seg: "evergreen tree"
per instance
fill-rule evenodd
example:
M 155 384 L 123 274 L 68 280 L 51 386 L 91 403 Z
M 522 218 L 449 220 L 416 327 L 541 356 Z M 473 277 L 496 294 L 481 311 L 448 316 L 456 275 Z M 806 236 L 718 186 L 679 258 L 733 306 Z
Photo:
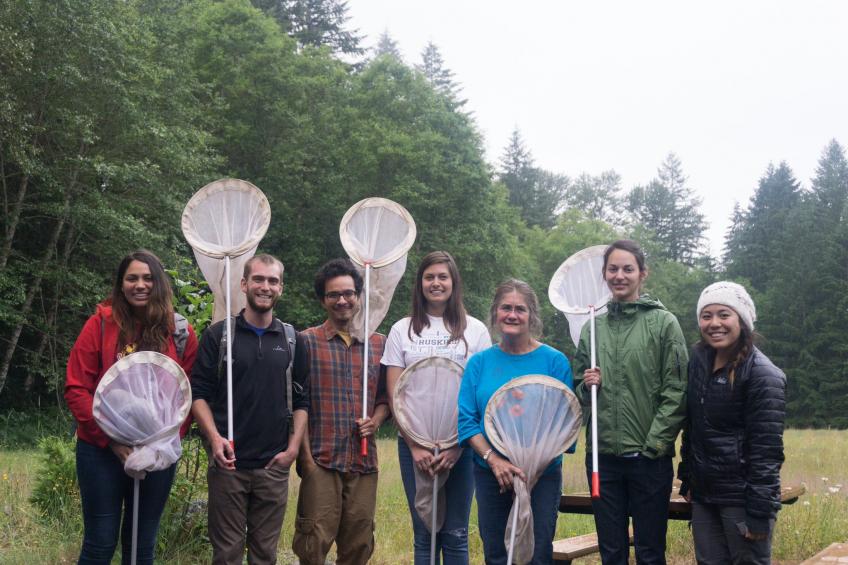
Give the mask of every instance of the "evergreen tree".
M 702 252 L 704 236 L 707 226 L 703 214 L 700 210 L 701 200 L 694 196 L 694 191 L 686 185 L 686 178 L 683 174 L 680 160 L 674 153 L 670 153 L 658 168 L 658 178 L 651 181 L 647 186 L 634 188 L 628 196 L 628 208 L 634 219 L 652 232 L 655 239 L 661 246 L 663 257 L 673 261 L 678 261 L 691 266 Z
M 845 219 L 845 206 L 848 199 L 848 163 L 845 156 L 845 151 L 835 139 L 830 141 L 822 153 L 816 172 L 816 176 L 812 182 L 812 189 L 817 200 L 817 204 L 822 213 L 822 220 L 827 221 L 831 226 Z
M 356 31 L 345 29 L 350 18 L 348 14 L 348 2 L 341 0 L 252 0 L 254 5 L 279 21 L 286 33 L 295 39 L 300 47 L 310 46 L 315 47 L 328 46 L 333 52 L 351 55 L 358 55 L 364 52 L 360 45 L 362 38 Z
M 443 95 L 449 102 L 454 109 L 463 106 L 468 100 L 458 98 L 460 93 L 460 88 L 454 79 L 454 73 L 449 69 L 445 65 L 439 49 L 431 40 L 425 47 L 422 53 L 422 61 L 420 65 L 416 65 L 416 69 L 424 75 L 436 91 Z
M 754 289 L 760 292 L 767 290 L 769 281 L 779 273 L 782 256 L 773 251 L 783 248 L 788 244 L 791 249 L 791 236 L 787 238 L 791 212 L 801 202 L 801 189 L 790 168 L 784 161 L 776 167 L 770 164 L 761 179 L 746 211 L 739 217 L 734 218 L 736 227 L 732 230 L 726 243 L 728 249 L 726 266 L 728 275 L 734 278 L 743 278 L 749 280 Z
M 522 217 L 528 226 L 538 226 L 544 228 L 552 228 L 556 222 L 556 216 L 564 201 L 569 182 L 568 177 L 535 167 L 531 153 L 525 146 L 518 129 L 515 129 L 511 135 L 510 140 L 501 158 L 501 169 L 498 179 L 507 187 L 510 204 L 518 208 Z
M 373 50 L 375 57 L 380 57 L 386 55 L 392 56 L 399 61 L 403 61 L 403 58 L 397 43 L 389 34 L 388 30 L 385 30 L 380 36 L 377 44 Z

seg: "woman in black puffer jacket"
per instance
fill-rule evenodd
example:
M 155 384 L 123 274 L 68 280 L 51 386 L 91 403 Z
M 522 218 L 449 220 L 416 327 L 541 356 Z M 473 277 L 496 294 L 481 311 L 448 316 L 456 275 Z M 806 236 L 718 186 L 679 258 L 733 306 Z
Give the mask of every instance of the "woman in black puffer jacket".
M 756 316 L 754 304 L 744 287 L 730 282 L 720 282 L 709 286 L 702 292 L 697 308 L 701 340 L 694 348 L 689 362 L 687 400 L 688 416 L 683 435 L 682 460 L 677 473 L 682 482 L 680 493 L 693 502 L 692 526 L 698 564 L 727 563 L 770 563 L 771 539 L 777 512 L 780 508 L 780 469 L 784 459 L 782 438 L 785 412 L 785 375 L 753 343 L 753 326 Z

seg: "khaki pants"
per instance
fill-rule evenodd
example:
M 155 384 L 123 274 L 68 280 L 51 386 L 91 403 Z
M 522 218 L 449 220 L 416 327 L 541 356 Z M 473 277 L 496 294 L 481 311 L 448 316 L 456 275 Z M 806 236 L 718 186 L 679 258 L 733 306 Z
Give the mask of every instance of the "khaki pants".
M 372 555 L 374 547 L 374 521 L 378 473 L 366 474 L 342 473 L 324 468 L 313 463 L 306 466 L 300 488 L 294 538 L 292 546 L 302 565 L 324 565 L 326 556 L 335 540 L 337 548 L 337 565 L 364 565 Z
M 275 564 L 279 537 L 284 518 L 288 492 L 289 470 L 276 466 L 269 469 L 227 470 L 212 466 L 208 470 L 208 522 L 209 536 L 213 549 L 213 565 L 242 564 L 245 544 L 248 552 L 248 564 Z

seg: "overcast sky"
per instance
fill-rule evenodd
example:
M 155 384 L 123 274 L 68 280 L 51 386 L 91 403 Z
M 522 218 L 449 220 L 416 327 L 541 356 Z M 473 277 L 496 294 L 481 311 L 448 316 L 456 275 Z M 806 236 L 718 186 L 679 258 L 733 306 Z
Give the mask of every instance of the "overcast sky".
M 831 138 L 848 145 L 848 1 L 625 1 L 379 0 L 349 0 L 350 26 L 367 36 L 365 44 L 372 47 L 385 29 L 397 41 L 407 63 L 416 64 L 427 41 L 435 42 L 460 85 L 485 141 L 488 160 L 496 165 L 512 130 L 518 127 L 538 166 L 571 176 L 614 169 L 622 176 L 625 191 L 654 177 L 660 163 L 671 150 L 679 156 L 691 187 L 703 197 L 712 251 L 720 252 L 734 202 L 746 205 L 767 165 L 785 160 L 807 188 L 823 148 Z

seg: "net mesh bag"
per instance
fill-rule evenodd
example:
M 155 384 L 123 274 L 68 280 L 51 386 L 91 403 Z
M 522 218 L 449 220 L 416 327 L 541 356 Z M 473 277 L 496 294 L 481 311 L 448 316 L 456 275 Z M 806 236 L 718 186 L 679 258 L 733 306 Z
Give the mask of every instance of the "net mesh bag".
M 457 442 L 458 397 L 463 369 L 457 362 L 441 357 L 429 357 L 420 360 L 407 367 L 398 379 L 393 398 L 393 414 L 400 429 L 409 439 L 426 448 L 443 450 L 455 446 Z M 430 529 L 433 504 L 433 479 L 414 466 L 416 487 L 415 508 L 425 525 Z M 443 486 L 450 473 L 446 471 L 438 475 L 438 492 L 436 502 L 436 531 L 440 530 L 444 522 L 445 496 Z
M 191 404 L 191 391 L 188 379 L 180 366 L 170 358 L 160 353 L 145 351 L 131 354 L 119 360 L 104 375 L 96 388 L 93 404 L 93 415 L 100 428 L 115 442 L 135 448 L 125 463 L 125 471 L 134 478 L 141 479 L 149 472 L 165 469 L 177 461 L 181 454 L 179 429 L 189 412 Z
M 597 245 L 582 250 L 569 257 L 557 270 L 551 280 L 548 293 L 550 302 L 559 310 L 564 313 L 569 323 L 569 331 L 574 344 L 578 344 L 582 327 L 589 318 L 589 306 L 595 306 L 597 316 L 606 311 L 606 305 L 611 295 L 603 276 L 603 257 L 608 245 Z
M 522 565 L 531 561 L 534 552 L 533 521 L 530 494 L 541 475 L 554 459 L 575 442 L 581 423 L 581 411 L 578 399 L 565 384 L 549 376 L 527 375 L 510 381 L 498 389 L 487 404 L 484 416 L 484 426 L 489 440 L 494 448 L 508 458 L 511 463 L 521 469 L 527 477 L 526 483 L 517 478 L 514 482 L 515 499 L 507 523 L 505 543 L 508 547 L 512 533 L 513 515 L 518 512 L 513 550 L 513 562 Z
M 374 332 L 384 318 L 389 309 L 394 291 L 406 268 L 406 255 L 414 242 L 417 232 L 413 218 L 403 206 L 385 198 L 367 198 L 353 205 L 343 217 L 339 227 L 341 243 L 364 277 L 365 266 L 370 265 L 370 284 L 366 290 L 369 294 L 368 336 Z M 366 333 L 364 312 L 361 307 L 354 317 L 351 334 L 362 341 Z
M 241 279 L 244 264 L 254 255 L 258 245 L 269 227 L 271 212 L 267 198 L 256 186 L 244 180 L 227 178 L 215 181 L 205 186 L 193 195 L 184 209 L 181 223 L 184 236 L 193 249 L 199 266 L 215 297 L 214 322 L 226 317 L 226 305 L 225 296 L 226 288 L 224 259 L 230 256 L 230 288 L 237 287 Z M 232 314 L 238 313 L 245 305 L 244 293 L 232 293 L 230 310 Z

